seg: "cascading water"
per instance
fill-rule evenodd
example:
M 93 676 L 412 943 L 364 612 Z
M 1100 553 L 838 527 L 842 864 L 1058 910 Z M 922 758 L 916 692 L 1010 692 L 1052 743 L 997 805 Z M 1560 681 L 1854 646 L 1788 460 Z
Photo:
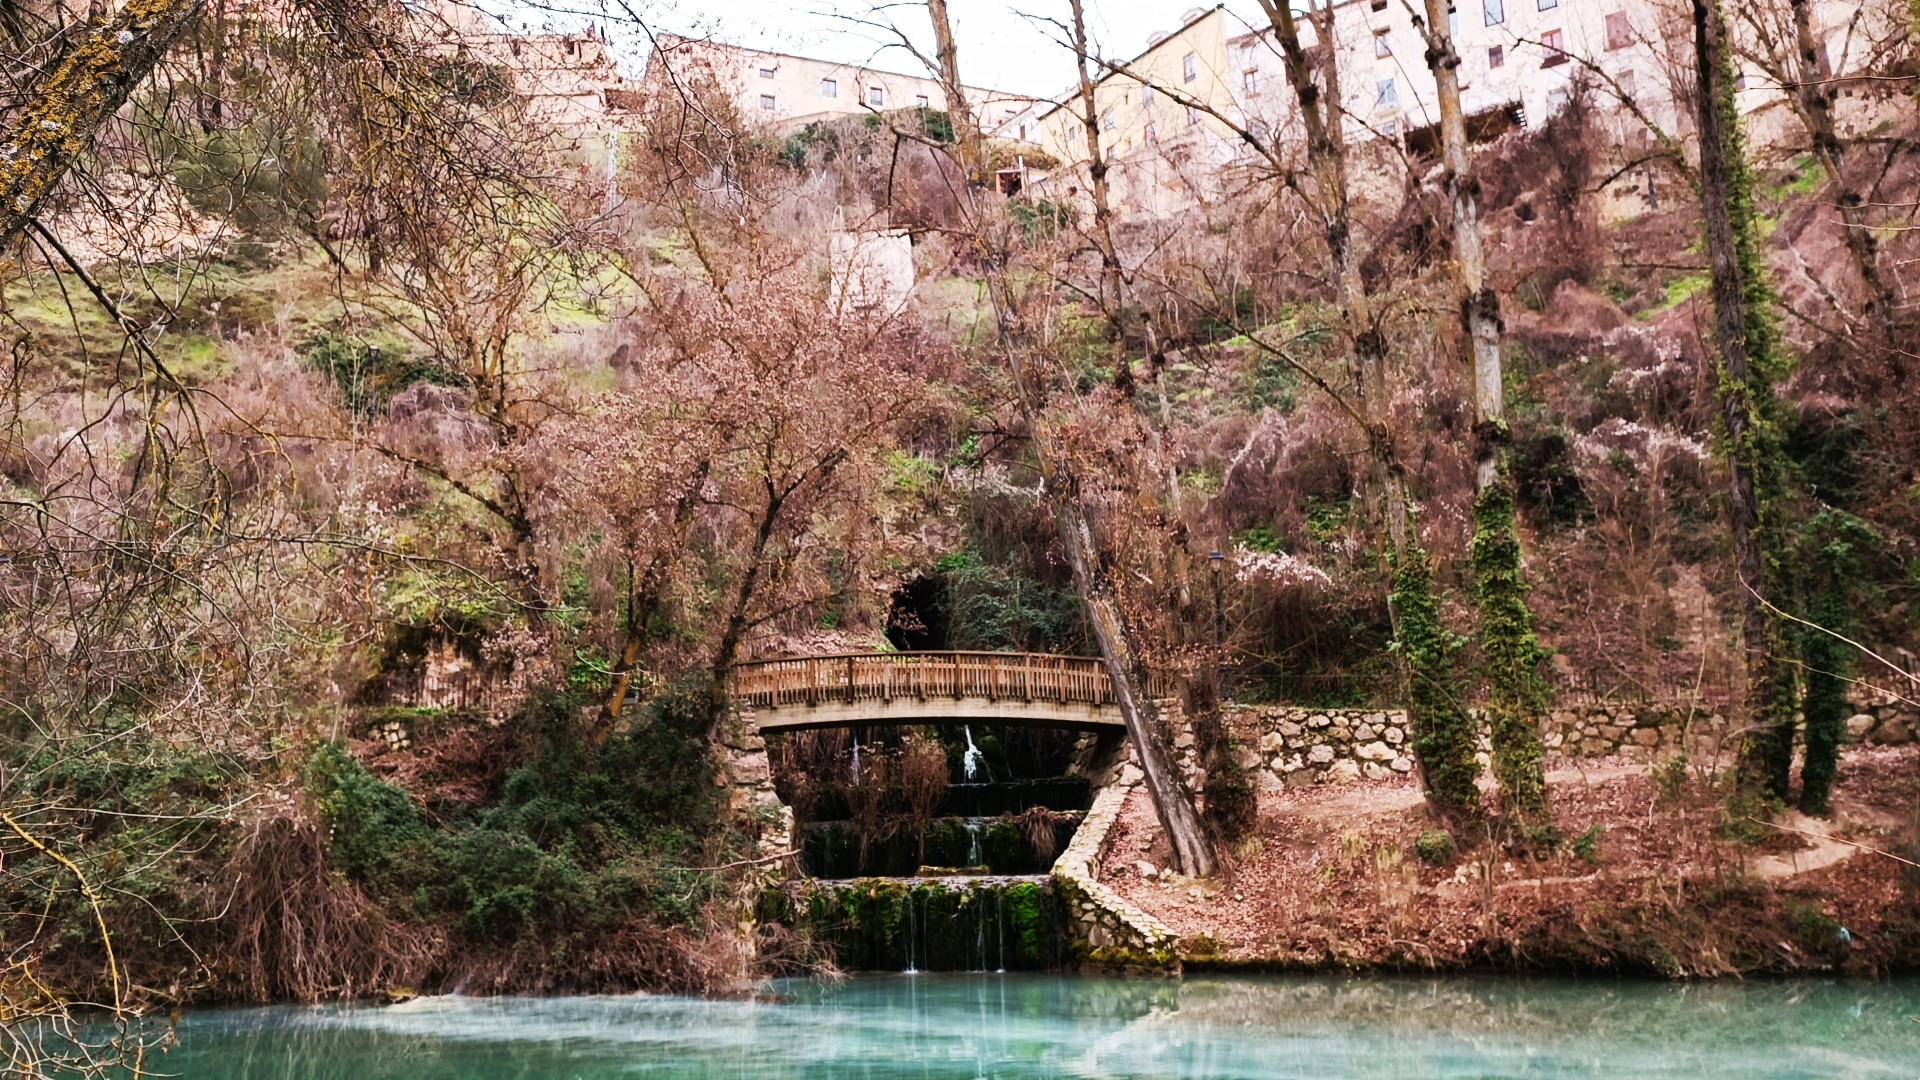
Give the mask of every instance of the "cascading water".
M 852 779 L 857 783 L 860 779 L 860 741 L 856 730 L 852 736 L 852 749 L 851 753 L 852 767 Z
M 1007 926 L 1005 914 L 1005 891 L 996 891 L 995 897 L 996 903 L 996 920 L 999 942 L 999 963 L 995 971 L 1002 973 L 1006 971 L 1006 936 Z
M 963 754 L 962 763 L 963 774 L 966 781 L 971 782 L 975 781 L 983 756 L 971 737 L 970 727 L 962 726 L 967 748 Z
M 967 864 L 970 867 L 977 867 L 983 864 L 980 843 L 981 823 L 977 821 L 967 821 L 966 830 L 969 836 L 969 852 Z

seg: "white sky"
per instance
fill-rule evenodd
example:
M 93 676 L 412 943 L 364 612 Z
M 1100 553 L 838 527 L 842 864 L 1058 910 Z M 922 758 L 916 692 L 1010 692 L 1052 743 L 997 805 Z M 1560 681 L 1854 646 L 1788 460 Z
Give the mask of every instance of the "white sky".
M 884 31 L 839 18 L 889 19 L 909 33 L 929 56 L 932 38 L 924 4 L 908 0 L 669 0 L 633 2 L 655 30 L 702 36 L 740 45 L 918 74 L 923 68 Z M 1044 97 L 1065 91 L 1073 79 L 1072 55 L 1047 36 L 1052 31 L 1019 13 L 1069 20 L 1067 0 L 949 0 L 964 81 L 972 85 Z M 1086 0 L 1089 28 L 1100 55 L 1129 58 L 1144 50 L 1150 33 L 1176 29 L 1184 11 L 1211 4 L 1195 0 Z M 603 23 L 631 74 L 639 73 L 645 53 L 644 36 L 615 16 Z M 513 25 L 537 30 L 545 23 L 572 22 L 541 13 L 507 17 Z M 1227 11 L 1242 20 L 1259 18 L 1254 0 L 1230 0 Z M 513 11 L 511 0 L 500 6 Z

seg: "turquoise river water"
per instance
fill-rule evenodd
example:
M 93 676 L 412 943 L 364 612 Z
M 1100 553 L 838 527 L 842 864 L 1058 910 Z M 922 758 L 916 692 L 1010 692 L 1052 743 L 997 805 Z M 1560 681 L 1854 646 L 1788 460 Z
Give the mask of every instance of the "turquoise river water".
M 1039 1078 L 1563 1078 L 1920 1078 L 1920 983 L 1801 982 L 1693 985 L 1566 981 L 1194 977 L 1178 981 L 975 974 L 861 977 L 837 984 L 786 981 L 755 1000 L 702 1000 L 672 997 L 428 998 L 397 1006 L 238 1009 L 191 1012 L 179 1024 L 180 1045 L 148 1063 L 162 1075 L 227 1080 L 605 1080 L 609 1078 Z

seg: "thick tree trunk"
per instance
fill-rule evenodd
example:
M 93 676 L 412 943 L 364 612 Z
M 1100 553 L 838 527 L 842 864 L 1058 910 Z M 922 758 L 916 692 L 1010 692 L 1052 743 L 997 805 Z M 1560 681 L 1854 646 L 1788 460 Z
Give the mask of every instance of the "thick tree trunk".
M 1692 0 L 1702 210 L 1713 285 L 1715 359 L 1710 374 L 1721 408 L 1722 439 L 1728 482 L 1728 529 L 1739 585 L 1750 728 L 1740 756 L 1745 782 L 1782 801 L 1788 794 L 1794 730 L 1794 684 L 1787 663 L 1788 636 L 1781 619 L 1768 610 L 1776 577 L 1767 565 L 1782 555 L 1778 432 L 1774 424 L 1774 382 L 1783 374 L 1777 330 L 1772 314 L 1773 297 L 1761 265 L 1752 205 L 1751 176 L 1734 100 L 1730 44 L 1718 0 Z
M 1472 558 L 1478 583 L 1482 657 L 1488 668 L 1488 712 L 1493 769 L 1501 794 L 1502 810 L 1524 840 L 1547 840 L 1552 834 L 1551 808 L 1546 794 L 1540 726 L 1548 698 L 1538 668 L 1541 658 L 1527 602 L 1510 477 L 1504 460 L 1509 434 L 1505 417 L 1499 298 L 1487 284 L 1486 264 L 1477 208 L 1478 186 L 1467 141 L 1458 72 L 1460 61 L 1449 34 L 1446 0 L 1426 0 L 1427 63 L 1435 78 L 1445 186 L 1449 201 L 1454 245 L 1453 275 L 1463 334 L 1470 354 L 1475 409 L 1476 499 Z
M 205 0 L 133 0 L 108 19 L 81 36 L 32 95 L 0 147 L 0 248 L 15 244 L 48 195 L 90 143 L 96 131 L 112 117 L 201 11 Z
M 1325 88 L 1315 82 L 1316 68 L 1305 53 L 1290 1 L 1260 0 L 1275 32 L 1287 75 L 1301 110 L 1314 195 L 1309 203 L 1319 218 L 1334 271 L 1344 324 L 1352 342 L 1352 375 L 1359 400 L 1355 409 L 1367 440 L 1372 471 L 1382 488 L 1394 571 L 1388 606 L 1398 646 L 1397 659 L 1407 682 L 1414 747 L 1430 803 L 1451 827 L 1471 838 L 1477 832 L 1479 809 L 1472 723 L 1454 684 L 1451 637 L 1440 623 L 1425 554 L 1412 532 L 1405 476 L 1389 421 L 1386 377 L 1387 341 L 1377 322 L 1353 240 L 1341 115 L 1338 64 L 1327 62 L 1317 66 Z M 1331 7 L 1315 6 L 1309 16 L 1322 43 L 1334 40 Z
M 712 661 L 707 734 L 711 738 L 725 718 L 730 702 L 730 678 L 748 623 L 748 612 L 754 591 L 758 586 L 767 549 L 786 498 L 770 482 L 767 486 L 767 500 L 757 525 L 746 568 L 736 592 Z

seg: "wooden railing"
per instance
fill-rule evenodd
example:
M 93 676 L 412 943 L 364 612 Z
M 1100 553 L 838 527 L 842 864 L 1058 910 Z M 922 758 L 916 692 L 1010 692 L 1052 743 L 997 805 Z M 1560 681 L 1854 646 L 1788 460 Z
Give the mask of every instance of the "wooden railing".
M 732 693 L 741 704 L 768 708 L 788 705 L 876 701 L 974 698 L 1110 705 L 1115 701 L 1105 663 L 1098 658 L 1042 654 L 950 651 L 846 654 L 755 661 L 736 665 Z M 1160 678 L 1149 678 L 1149 696 L 1167 697 L 1172 689 Z

